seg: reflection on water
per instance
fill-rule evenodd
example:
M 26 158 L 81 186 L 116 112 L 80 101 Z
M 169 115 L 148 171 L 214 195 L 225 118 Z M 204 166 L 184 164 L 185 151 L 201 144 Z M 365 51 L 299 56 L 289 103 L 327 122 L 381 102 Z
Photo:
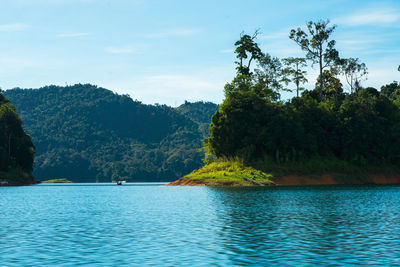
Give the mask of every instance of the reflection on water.
M 400 187 L 373 187 L 363 186 L 355 187 L 343 186 L 337 187 L 328 186 L 324 187 L 246 188 L 231 188 L 213 189 L 217 195 L 214 199 L 216 207 L 223 207 L 217 214 L 223 225 L 219 232 L 222 250 L 229 255 L 230 263 L 247 265 L 251 263 L 284 265 L 307 264 L 317 265 L 336 264 L 345 264 L 400 265 Z
M 30 266 L 46 265 L 57 266 L 86 265 L 90 266 L 155 265 L 167 266 L 186 265 L 327 265 L 359 264 L 382 265 L 400 265 L 400 186 L 351 186 L 248 188 L 163 187 L 146 184 L 127 186 L 100 186 L 93 184 L 76 186 L 40 186 L 0 188 L 0 261 L 2 266 Z

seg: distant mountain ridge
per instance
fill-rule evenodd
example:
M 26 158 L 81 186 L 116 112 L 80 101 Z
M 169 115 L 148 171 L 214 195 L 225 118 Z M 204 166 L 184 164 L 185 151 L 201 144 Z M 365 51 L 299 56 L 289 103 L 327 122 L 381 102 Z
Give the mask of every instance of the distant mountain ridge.
M 71 86 L 48 86 L 37 89 L 13 89 L 5 91 L 4 95 L 9 98 L 17 108 L 27 133 L 29 133 L 36 148 L 34 170 L 33 175 L 39 180 L 66 178 L 76 182 L 106 182 L 123 178 L 129 181 L 171 181 L 201 166 L 203 154 L 197 150 L 202 146 L 202 139 L 208 134 L 208 127 L 212 115 L 217 109 L 217 105 L 210 103 L 186 103 L 176 109 L 163 105 L 146 105 L 132 99 L 126 95 L 118 95 L 109 90 L 89 84 L 79 84 Z

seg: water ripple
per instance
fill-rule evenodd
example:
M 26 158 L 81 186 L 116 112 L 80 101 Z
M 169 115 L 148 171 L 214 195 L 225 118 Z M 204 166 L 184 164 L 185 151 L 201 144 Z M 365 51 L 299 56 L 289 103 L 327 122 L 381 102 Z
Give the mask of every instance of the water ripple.
M 82 185 L 78 186 L 41 186 L 0 188 L 0 261 L 2 266 L 131 266 L 154 265 L 160 266 L 245 265 L 291 266 L 296 265 L 369 265 L 400 266 L 400 186 L 336 186 L 312 187 L 244 188 L 166 187 L 145 185 L 137 186 L 108 186 Z

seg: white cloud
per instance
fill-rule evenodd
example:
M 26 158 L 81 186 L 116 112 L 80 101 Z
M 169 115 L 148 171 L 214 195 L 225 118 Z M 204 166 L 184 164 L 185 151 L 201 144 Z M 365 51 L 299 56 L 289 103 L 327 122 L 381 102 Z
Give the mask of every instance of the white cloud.
M 61 37 L 69 38 L 78 37 L 87 36 L 91 34 L 92 33 L 85 32 L 81 32 L 79 33 L 65 33 L 59 34 L 56 36 Z
M 177 37 L 188 36 L 196 34 L 202 31 L 200 30 L 202 29 L 195 28 L 191 29 L 187 28 L 188 29 L 181 28 L 183 29 L 174 29 L 166 30 L 161 32 L 146 34 L 145 37 L 148 38 L 162 38 Z
M 22 23 L 15 23 L 11 24 L 1 24 L 0 27 L 0 32 L 8 32 L 23 31 L 30 27 L 29 26 L 29 25 Z
M 384 26 L 399 23 L 400 19 L 400 10 L 396 9 L 382 8 L 380 9 L 368 9 L 356 12 L 356 13 L 346 16 L 335 19 L 333 23 L 339 24 L 343 24 L 351 26 L 358 26 L 369 25 Z

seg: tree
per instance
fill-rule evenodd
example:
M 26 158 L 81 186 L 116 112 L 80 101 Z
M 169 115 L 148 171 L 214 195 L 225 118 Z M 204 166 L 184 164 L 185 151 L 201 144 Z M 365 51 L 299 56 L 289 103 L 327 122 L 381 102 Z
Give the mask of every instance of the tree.
M 330 20 L 314 22 L 310 21 L 307 23 L 308 33 L 304 32 L 301 28 L 291 30 L 289 38 L 295 41 L 301 48 L 303 50 L 307 52 L 306 57 L 309 60 L 314 64 L 319 64 L 319 73 L 320 79 L 319 84 L 320 92 L 319 90 L 320 100 L 322 100 L 322 94 L 324 86 L 323 71 L 326 67 L 332 66 L 338 61 L 339 55 L 338 51 L 335 48 L 336 40 L 329 40 L 332 33 L 335 30 L 336 26 L 328 27 L 329 21 Z
M 353 89 L 355 85 L 359 85 L 362 78 L 362 77 L 367 75 L 368 73 L 365 63 L 360 63 L 358 58 L 349 58 L 345 59 L 340 59 L 339 62 L 341 70 L 341 71 L 345 76 L 347 83 L 349 84 L 351 93 L 353 93 Z
M 277 91 L 282 90 L 283 88 L 280 82 L 280 78 L 282 74 L 282 64 L 279 59 L 280 58 L 275 57 L 271 57 L 270 55 L 266 53 L 261 56 L 258 60 L 258 67 L 255 71 L 255 82 L 264 87 Z
M 259 32 L 255 30 L 255 32 L 252 36 L 242 33 L 239 40 L 235 42 L 236 50 L 235 48 L 236 57 L 240 60 L 235 62 L 238 66 L 236 67 L 238 74 L 247 75 L 251 75 L 250 68 L 252 61 L 260 59 L 263 55 L 263 54 L 257 43 L 255 41 Z M 247 64 L 243 61 L 249 57 Z
M 0 171 L 3 170 L 8 171 L 11 169 L 21 168 L 25 171 L 30 174 L 32 171 L 34 147 L 29 136 L 24 131 L 22 127 L 22 122 L 18 115 L 15 107 L 9 103 L 4 104 L 0 104 Z
M 306 67 L 307 66 L 305 58 L 298 58 L 288 57 L 290 58 L 286 58 L 282 59 L 283 63 L 287 66 L 286 68 L 282 70 L 283 79 L 282 79 L 287 85 L 289 82 L 293 82 L 296 86 L 297 97 L 299 97 L 299 91 L 304 90 L 304 88 L 301 88 L 300 85 L 305 83 L 309 81 L 306 78 L 307 72 L 301 69 L 302 67 Z
M 398 81 L 393 81 L 392 83 L 382 86 L 380 92 L 381 90 L 381 94 L 384 95 L 389 98 L 393 99 L 400 100 L 400 94 L 399 96 L 400 90 L 400 83 L 396 82 Z
M 329 98 L 334 99 L 338 104 L 338 101 L 342 99 L 343 95 L 343 88 L 342 84 L 338 78 L 337 79 L 337 75 L 339 74 L 339 72 L 336 68 L 332 68 L 329 70 L 324 70 L 322 77 L 323 78 L 325 82 L 325 86 L 323 89 L 323 97 L 325 98 Z M 317 78 L 316 88 L 317 90 L 321 89 L 319 87 L 321 76 Z

